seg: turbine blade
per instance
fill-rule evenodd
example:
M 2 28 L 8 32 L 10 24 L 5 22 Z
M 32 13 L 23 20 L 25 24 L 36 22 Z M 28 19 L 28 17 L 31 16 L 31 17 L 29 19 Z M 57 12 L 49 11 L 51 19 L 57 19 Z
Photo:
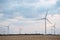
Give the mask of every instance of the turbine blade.
M 51 24 L 52 24 L 47 18 L 46 20 Z
M 47 17 L 48 11 L 47 9 L 46 13 L 45 18 Z
M 42 20 L 46 18 L 42 18 L 40 19 L 35 19 L 38 20 Z

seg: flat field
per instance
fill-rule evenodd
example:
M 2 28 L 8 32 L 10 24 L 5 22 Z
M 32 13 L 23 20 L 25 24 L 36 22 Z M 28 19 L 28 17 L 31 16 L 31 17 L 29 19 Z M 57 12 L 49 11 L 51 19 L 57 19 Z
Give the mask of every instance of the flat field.
M 5 36 L 0 36 L 0 40 L 60 40 L 60 35 L 3 35 Z

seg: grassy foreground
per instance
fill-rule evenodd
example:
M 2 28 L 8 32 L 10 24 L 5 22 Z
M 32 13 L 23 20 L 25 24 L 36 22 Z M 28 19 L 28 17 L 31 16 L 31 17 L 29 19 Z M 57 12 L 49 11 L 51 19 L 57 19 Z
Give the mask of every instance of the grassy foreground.
M 1 36 L 0 34 L 0 40 L 60 40 L 60 35 L 3 35 Z

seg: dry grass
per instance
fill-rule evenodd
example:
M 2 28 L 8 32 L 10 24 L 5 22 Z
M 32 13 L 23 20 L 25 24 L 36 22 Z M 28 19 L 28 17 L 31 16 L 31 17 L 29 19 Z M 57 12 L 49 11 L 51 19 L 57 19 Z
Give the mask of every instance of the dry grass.
M 60 40 L 60 36 L 54 35 L 56 36 L 52 35 L 16 35 L 12 36 L 0 36 L 0 40 Z

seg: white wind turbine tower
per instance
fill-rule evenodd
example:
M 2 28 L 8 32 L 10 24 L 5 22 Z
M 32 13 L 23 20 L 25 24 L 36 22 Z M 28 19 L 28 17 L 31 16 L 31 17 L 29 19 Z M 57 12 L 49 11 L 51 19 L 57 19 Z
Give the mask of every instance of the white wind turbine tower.
M 47 21 L 51 24 L 52 24 L 47 17 L 48 11 L 48 9 L 44 18 L 38 19 L 36 20 L 45 20 L 45 35 L 47 32 Z

